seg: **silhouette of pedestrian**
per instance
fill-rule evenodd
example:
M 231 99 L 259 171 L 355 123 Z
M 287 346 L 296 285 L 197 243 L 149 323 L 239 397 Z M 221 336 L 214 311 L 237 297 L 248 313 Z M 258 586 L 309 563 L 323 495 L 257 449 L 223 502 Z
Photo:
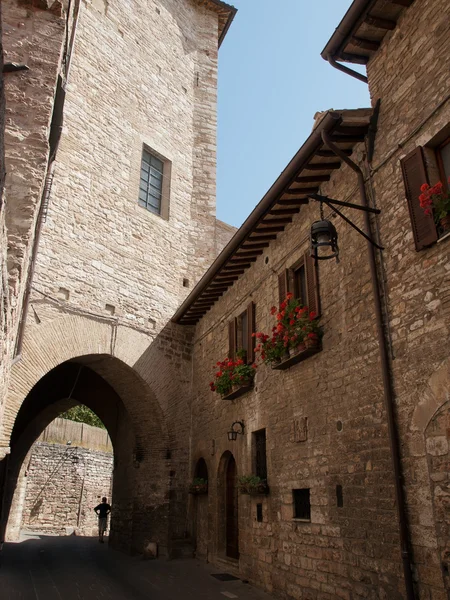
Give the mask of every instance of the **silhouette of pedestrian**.
M 103 538 L 107 527 L 107 518 L 111 511 L 111 506 L 107 502 L 107 498 L 103 496 L 102 501 L 99 505 L 94 508 L 95 513 L 98 515 L 98 519 L 99 541 L 101 543 L 105 543 Z

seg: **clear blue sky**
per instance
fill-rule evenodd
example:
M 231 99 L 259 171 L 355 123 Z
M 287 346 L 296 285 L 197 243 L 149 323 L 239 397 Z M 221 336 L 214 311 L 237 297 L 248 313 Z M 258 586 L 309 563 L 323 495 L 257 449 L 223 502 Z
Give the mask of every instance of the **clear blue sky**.
M 337 109 L 370 106 L 367 85 L 336 70 L 319 56 L 321 51 L 351 3 L 351 0 L 235 0 L 233 3 L 239 10 L 219 52 L 218 157 L 217 218 L 239 227 L 308 136 L 312 128 L 314 112 L 332 108 Z

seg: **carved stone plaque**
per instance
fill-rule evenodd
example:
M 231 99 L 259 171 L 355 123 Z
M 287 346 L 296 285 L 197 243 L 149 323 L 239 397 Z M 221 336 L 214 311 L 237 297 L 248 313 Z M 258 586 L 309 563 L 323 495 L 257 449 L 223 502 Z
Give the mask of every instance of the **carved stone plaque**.
M 307 441 L 308 435 L 308 425 L 307 421 L 308 421 L 307 417 L 301 417 L 294 420 L 292 424 L 291 431 L 291 442 L 296 443 Z

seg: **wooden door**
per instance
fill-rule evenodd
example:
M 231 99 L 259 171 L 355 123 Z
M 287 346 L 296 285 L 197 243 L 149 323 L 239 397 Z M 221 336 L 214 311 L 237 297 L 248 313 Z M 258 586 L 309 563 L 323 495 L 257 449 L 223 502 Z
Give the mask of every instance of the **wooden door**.
M 238 501 L 236 481 L 236 464 L 234 459 L 231 455 L 227 463 L 226 479 L 226 556 L 237 559 L 239 558 L 238 533 Z

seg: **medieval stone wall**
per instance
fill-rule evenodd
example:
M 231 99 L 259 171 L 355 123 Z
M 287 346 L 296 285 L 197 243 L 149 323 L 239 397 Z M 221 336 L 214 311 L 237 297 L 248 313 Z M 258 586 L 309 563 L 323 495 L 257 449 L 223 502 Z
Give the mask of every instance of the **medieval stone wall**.
M 261 498 L 239 497 L 240 573 L 289 598 L 405 598 L 392 470 L 370 280 L 365 242 L 341 220 L 337 221 L 342 260 L 319 263 L 319 279 L 324 335 L 322 352 L 283 372 L 259 367 L 253 391 L 229 403 L 208 390 L 215 363 L 228 353 L 228 321 L 242 312 L 251 299 L 256 305 L 256 329 L 268 332 L 273 324 L 269 308 L 278 302 L 277 276 L 307 250 L 310 223 L 318 218 L 317 207 L 303 207 L 292 223 L 200 321 L 195 337 L 192 472 L 199 457 L 206 459 L 209 473 L 208 534 L 196 527 L 200 550 L 214 560 L 224 554 L 224 511 L 225 483 L 221 466 L 225 452 L 234 453 L 239 476 L 253 471 L 252 432 L 266 427 L 269 495 Z M 404 13 L 395 31 L 389 34 L 367 69 L 373 103 L 381 97 L 381 109 L 373 162 L 368 168 L 363 145 L 351 156 L 366 172 L 368 197 L 383 211 L 375 226 L 385 247 L 378 267 L 384 293 L 383 306 L 390 331 L 392 369 L 408 509 L 414 576 L 420 598 L 443 600 L 448 592 L 448 471 L 448 392 L 450 381 L 448 342 L 448 237 L 418 253 L 415 249 L 399 160 L 418 145 L 425 146 L 431 184 L 438 180 L 433 148 L 450 122 L 448 87 L 449 28 L 445 1 L 416 1 Z M 320 191 L 333 198 L 359 203 L 354 172 L 343 166 Z M 292 492 L 296 488 L 311 489 L 311 523 L 293 520 Z M 230 443 L 225 434 L 235 420 L 245 421 L 245 435 Z M 336 485 L 342 486 L 343 506 L 338 506 Z M 344 211 L 360 227 L 362 216 Z M 262 504 L 262 522 L 257 521 L 257 504 Z M 430 23 L 430 31 L 421 30 L 422 23 Z
M 27 458 L 28 464 L 25 472 L 26 484 L 22 524 L 23 529 L 45 533 L 71 534 L 74 530 L 79 535 L 97 535 L 98 529 L 97 518 L 93 510 L 101 501 L 102 496 L 106 496 L 111 504 L 113 457 L 112 452 L 101 452 L 80 447 L 42 442 L 37 442 L 32 448 L 30 454 Z
M 373 588 L 383 590 L 388 598 L 401 598 L 402 584 L 393 484 L 368 262 L 364 240 L 342 222 L 337 223 L 342 245 L 341 262 L 328 261 L 320 264 L 319 274 L 323 332 L 323 351 L 286 371 L 273 371 L 264 365 L 258 368 L 254 390 L 232 402 L 223 400 L 208 388 L 217 362 L 228 354 L 228 321 L 242 312 L 251 299 L 256 304 L 256 330 L 270 332 L 274 322 L 269 309 L 278 303 L 278 275 L 308 251 L 310 223 L 318 218 L 318 208 L 313 205 L 302 209 L 285 230 L 205 316 L 198 325 L 194 349 L 194 399 L 192 418 L 192 474 L 197 460 L 202 456 L 207 461 L 209 476 L 209 529 L 206 543 L 209 557 L 213 560 L 224 553 L 223 507 L 225 483 L 220 468 L 222 455 L 228 450 L 236 458 L 238 475 L 254 473 L 252 432 L 266 428 L 269 496 L 260 498 L 239 496 L 239 569 L 244 576 L 288 597 L 369 598 Z M 343 167 L 321 191 L 333 197 L 359 202 L 354 177 L 349 169 Z M 309 488 L 311 495 L 311 522 L 302 522 L 293 518 L 292 490 Z M 245 435 L 234 442 L 227 441 L 227 433 L 233 421 L 245 422 Z M 344 506 L 337 507 L 336 485 L 342 485 Z M 296 428 L 306 422 L 308 431 L 301 436 L 295 436 Z M 257 503 L 262 503 L 262 523 L 256 520 Z M 362 216 L 351 214 L 353 220 L 362 227 Z
M 444 0 L 421 0 L 415 2 L 405 11 L 395 31 L 388 35 L 379 51 L 368 65 L 369 86 L 373 101 L 381 97 L 381 108 L 373 164 L 373 198 L 382 211 L 379 220 L 382 243 L 386 285 L 386 310 L 392 338 L 392 367 L 401 439 L 402 457 L 412 544 L 415 576 L 419 581 L 420 598 L 445 598 L 442 588 L 444 578 L 449 591 L 450 539 L 447 532 L 446 548 L 438 540 L 446 526 L 443 509 L 450 501 L 449 467 L 438 482 L 434 466 L 430 469 L 429 458 L 430 454 L 445 461 L 449 432 L 431 451 L 428 439 L 434 426 L 443 431 L 442 426 L 433 425 L 439 414 L 445 413 L 448 405 L 450 320 L 449 236 L 418 253 L 415 249 L 400 162 L 402 158 L 419 146 L 424 147 L 430 184 L 436 183 L 440 178 L 436 166 L 435 146 L 450 136 L 450 102 L 448 76 L 448 58 L 450 54 L 450 26 L 448 18 L 448 3 Z
M 138 327 L 152 338 L 163 326 L 215 255 L 215 161 L 217 61 L 217 13 L 191 2 L 165 0 L 161 2 L 127 3 L 116 1 L 85 3 L 81 8 L 64 113 L 64 128 L 56 161 L 53 188 L 37 261 L 33 299 L 42 299 L 44 293 L 70 307 L 108 317 L 112 315 L 121 323 Z M 144 144 L 171 164 L 163 200 L 168 206 L 168 218 L 153 214 L 138 204 L 141 157 Z
M 2 4 L 3 48 L 5 61 L 26 65 L 29 70 L 9 73 L 4 76 L 6 108 L 5 117 L 5 141 L 6 177 L 1 221 L 2 233 L 2 250 L 7 250 L 7 260 L 2 261 L 2 288 L 6 338 L 2 351 L 3 356 L 0 379 L 0 420 L 2 416 L 10 365 L 13 355 L 34 236 L 34 229 L 41 199 L 48 158 L 49 144 L 48 140 L 57 75 L 60 65 L 66 20 L 60 10 L 46 10 L 43 4 L 38 10 L 29 2 L 19 3 L 15 0 L 5 0 Z

